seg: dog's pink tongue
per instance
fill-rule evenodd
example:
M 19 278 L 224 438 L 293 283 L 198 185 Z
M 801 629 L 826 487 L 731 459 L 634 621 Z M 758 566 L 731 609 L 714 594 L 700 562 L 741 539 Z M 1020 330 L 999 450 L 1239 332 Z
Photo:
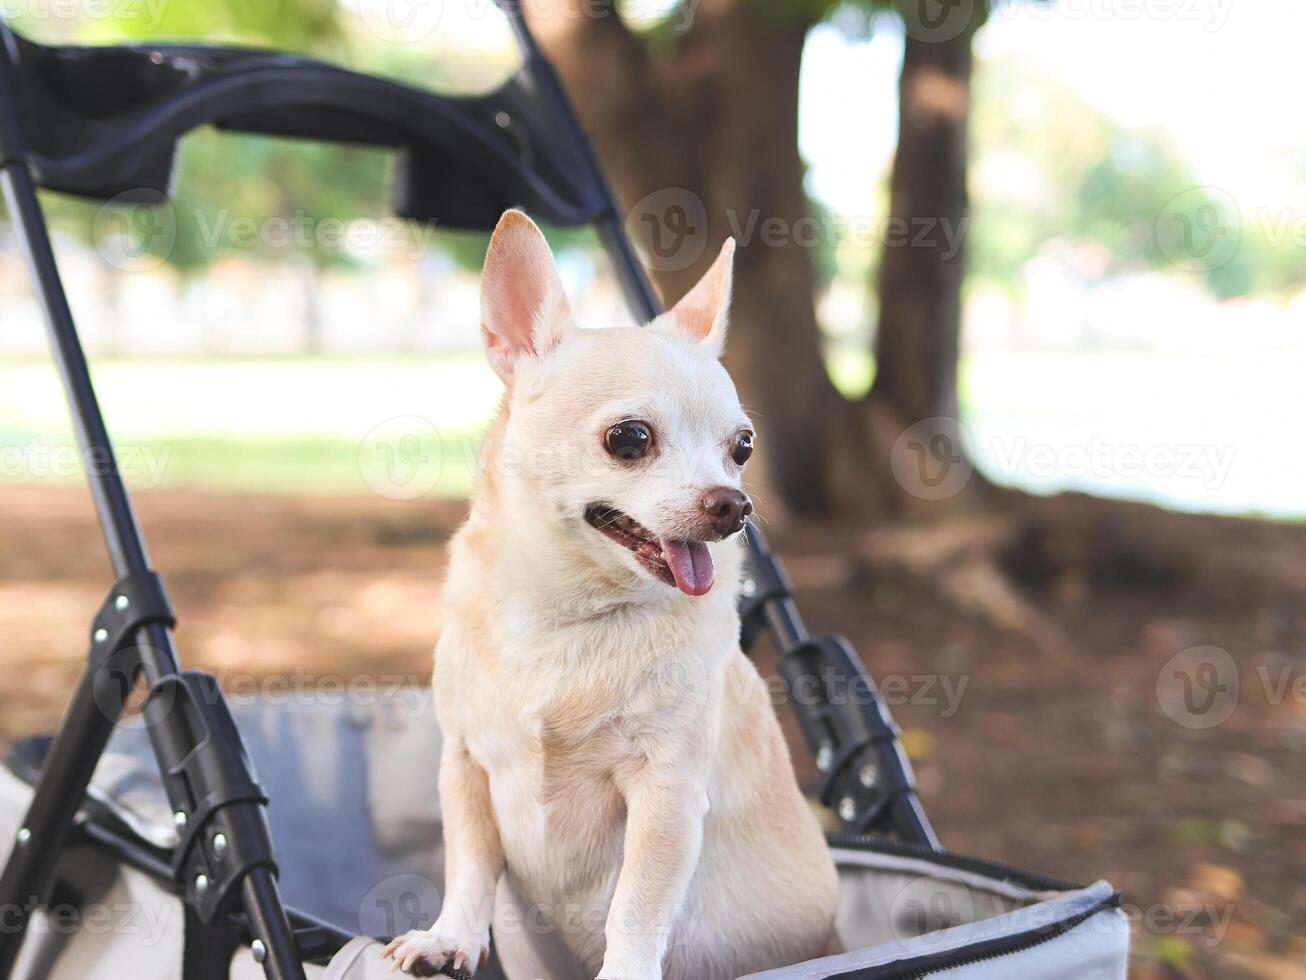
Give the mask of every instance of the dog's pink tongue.
M 689 596 L 702 596 L 710 590 L 714 582 L 714 565 L 706 543 L 699 541 L 678 541 L 663 539 L 661 543 L 665 559 L 680 590 Z

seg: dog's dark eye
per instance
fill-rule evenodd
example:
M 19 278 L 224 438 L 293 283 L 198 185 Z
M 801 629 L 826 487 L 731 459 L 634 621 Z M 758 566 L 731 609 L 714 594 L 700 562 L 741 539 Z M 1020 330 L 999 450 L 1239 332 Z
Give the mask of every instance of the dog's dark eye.
M 620 460 L 632 460 L 640 458 L 647 454 L 652 442 L 652 433 L 646 424 L 636 421 L 625 421 L 610 427 L 605 436 L 605 446 L 610 455 Z
M 752 455 L 754 447 L 754 434 L 749 431 L 742 431 L 735 436 L 731 451 L 731 457 L 736 465 L 743 466 Z

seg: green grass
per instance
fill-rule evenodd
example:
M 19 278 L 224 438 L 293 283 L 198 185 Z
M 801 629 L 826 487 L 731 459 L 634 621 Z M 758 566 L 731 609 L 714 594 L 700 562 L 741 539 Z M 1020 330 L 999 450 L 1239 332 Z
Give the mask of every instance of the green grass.
M 255 492 L 415 495 L 464 496 L 469 492 L 479 436 L 500 398 L 500 386 L 478 355 L 332 358 L 104 358 L 94 362 L 94 379 L 126 481 L 134 487 L 192 487 Z M 32 359 L 0 359 L 0 481 L 75 484 L 83 482 L 57 377 L 49 363 Z
M 356 495 L 371 492 L 384 492 L 393 485 L 403 492 L 404 480 L 389 480 L 381 470 L 383 463 L 357 442 L 321 438 L 264 440 L 258 439 L 224 439 L 193 437 L 168 441 L 169 456 L 163 486 L 206 487 L 222 490 Z M 425 466 L 438 466 L 438 477 L 420 479 L 431 488 L 420 496 L 462 497 L 471 493 L 473 469 L 467 453 L 459 446 L 447 447 L 424 439 L 418 452 Z M 466 440 L 476 441 L 477 433 L 462 433 Z
M 378 446 L 356 441 L 316 437 L 263 439 L 190 436 L 117 446 L 119 463 L 127 484 L 135 489 L 170 488 L 197 488 L 236 492 L 347 495 L 367 494 L 465 497 L 472 489 L 474 450 L 480 435 L 475 432 L 464 432 L 457 441 L 421 439 L 400 459 L 398 475 L 387 475 Z M 40 440 L 39 459 L 23 473 L 10 457 L 0 469 L 0 481 L 76 486 L 84 484 L 84 470 L 68 464 L 78 458 L 72 442 L 66 438 Z M 22 438 L 0 432 L 0 445 L 22 445 Z

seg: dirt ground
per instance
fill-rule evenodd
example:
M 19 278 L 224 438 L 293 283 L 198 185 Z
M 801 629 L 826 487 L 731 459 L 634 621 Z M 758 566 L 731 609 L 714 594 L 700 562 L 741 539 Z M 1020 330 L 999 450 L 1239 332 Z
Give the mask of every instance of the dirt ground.
M 949 848 L 1080 882 L 1106 877 L 1121 888 L 1136 929 L 1136 976 L 1306 978 L 1306 527 L 1173 515 L 1146 508 L 1062 498 L 1030 503 L 1014 516 L 851 534 L 807 529 L 773 533 L 812 629 L 848 636 L 883 686 L 917 768 L 924 804 Z M 362 677 L 425 684 L 440 623 L 438 600 L 444 543 L 464 511 L 461 503 L 325 498 L 228 497 L 170 491 L 141 494 L 138 503 L 156 567 L 164 573 L 180 616 L 178 643 L 187 665 L 215 671 L 231 689 L 250 690 L 273 679 L 303 690 Z M 0 486 L 0 622 L 0 739 L 7 740 L 56 725 L 84 656 L 88 622 L 112 582 L 88 499 L 75 490 Z M 763 672 L 774 672 L 773 656 L 761 650 Z

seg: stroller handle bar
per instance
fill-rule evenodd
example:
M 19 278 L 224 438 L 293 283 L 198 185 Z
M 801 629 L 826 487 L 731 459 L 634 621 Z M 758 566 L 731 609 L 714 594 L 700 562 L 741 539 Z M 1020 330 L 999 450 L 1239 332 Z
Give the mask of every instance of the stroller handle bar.
M 25 159 L 42 188 L 95 199 L 155 202 L 167 196 L 180 137 L 207 124 L 226 131 L 389 148 L 400 154 L 394 209 L 400 217 L 463 229 L 492 229 L 506 199 L 559 226 L 581 226 L 600 218 L 605 202 L 572 143 L 544 138 L 558 120 L 540 118 L 547 104 L 535 97 L 525 69 L 489 95 L 462 97 L 436 94 L 307 59 L 257 49 L 159 45 L 116 47 L 49 47 L 31 43 L 0 23 L 0 36 L 12 74 L 18 74 L 17 101 L 0 114 L 0 159 Z

